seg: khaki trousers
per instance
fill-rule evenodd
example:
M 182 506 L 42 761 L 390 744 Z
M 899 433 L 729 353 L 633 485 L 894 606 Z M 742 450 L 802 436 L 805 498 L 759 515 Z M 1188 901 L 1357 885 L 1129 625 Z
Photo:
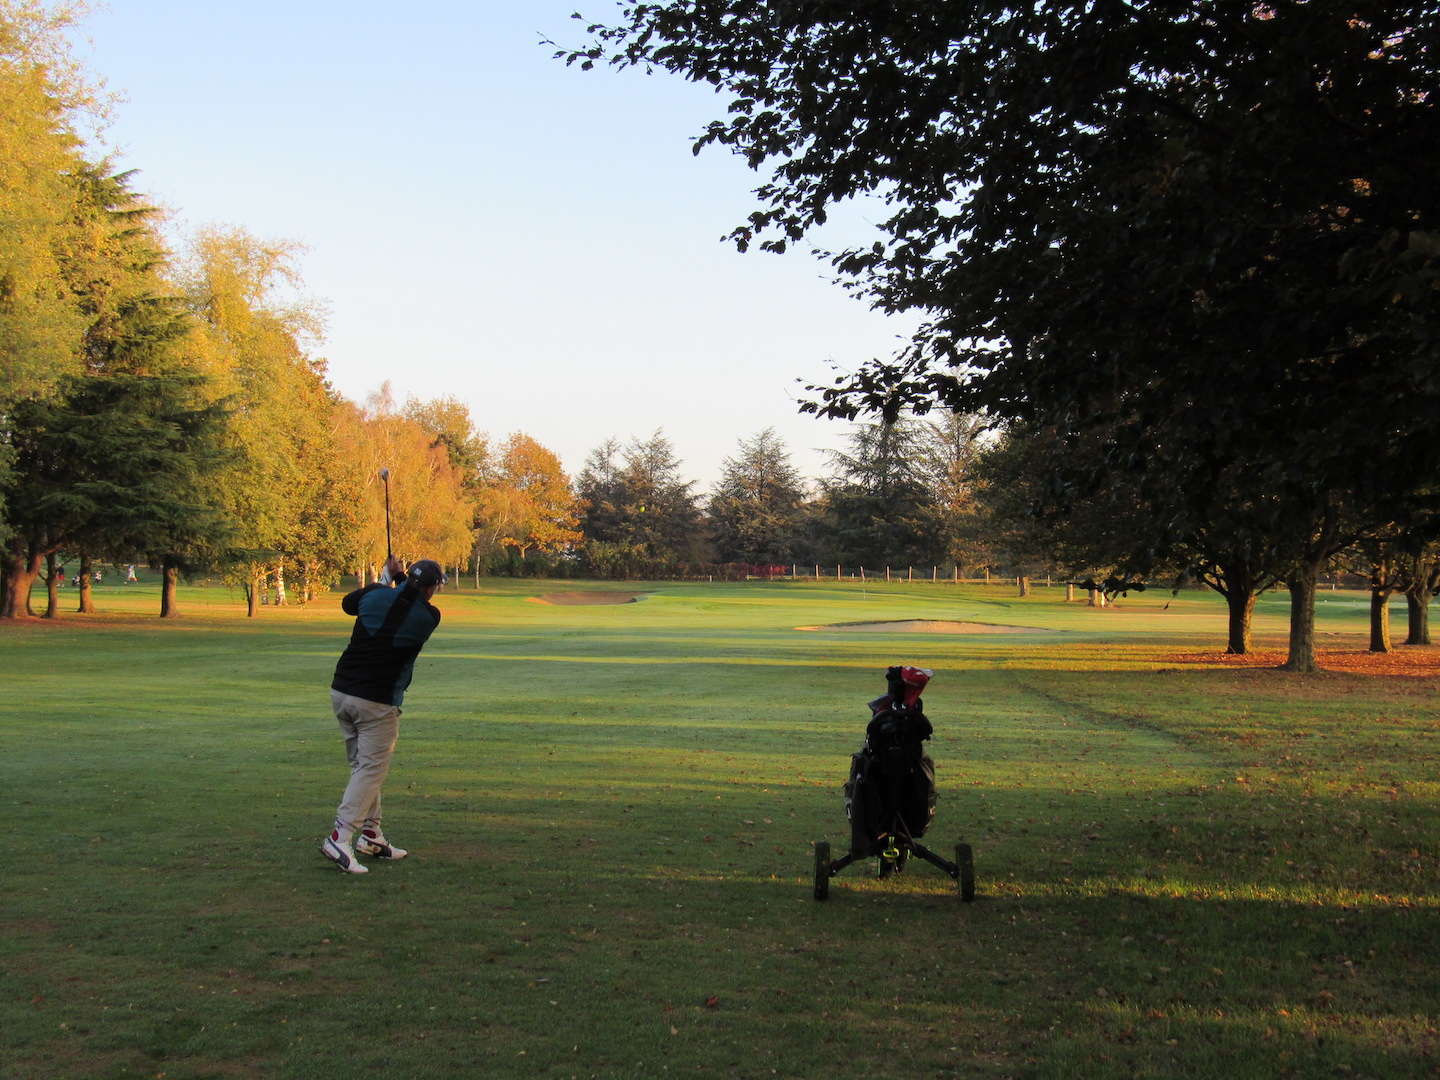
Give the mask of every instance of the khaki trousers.
M 381 790 L 387 774 L 399 732 L 400 707 L 374 702 L 332 690 L 332 704 L 341 730 L 351 774 L 336 815 L 336 824 L 343 838 L 359 829 L 369 820 L 378 826 L 381 818 Z

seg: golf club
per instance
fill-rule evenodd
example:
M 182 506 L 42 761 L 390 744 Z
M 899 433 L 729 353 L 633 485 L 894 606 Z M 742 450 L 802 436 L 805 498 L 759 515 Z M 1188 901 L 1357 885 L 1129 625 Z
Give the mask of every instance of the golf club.
M 385 505 L 387 548 L 387 564 L 393 556 L 391 536 L 391 518 L 389 484 L 390 469 L 382 468 L 380 475 L 385 487 Z

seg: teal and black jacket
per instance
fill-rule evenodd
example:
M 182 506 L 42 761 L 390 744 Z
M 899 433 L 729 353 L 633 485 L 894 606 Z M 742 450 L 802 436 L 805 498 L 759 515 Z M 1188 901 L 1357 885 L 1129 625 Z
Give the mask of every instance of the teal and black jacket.
M 412 679 L 414 663 L 423 646 L 440 622 L 441 612 L 426 601 L 419 590 L 407 586 L 399 588 L 373 584 L 347 594 L 342 601 L 342 610 L 356 618 L 350 642 L 338 662 L 332 684 L 334 690 L 370 701 L 399 706 Z

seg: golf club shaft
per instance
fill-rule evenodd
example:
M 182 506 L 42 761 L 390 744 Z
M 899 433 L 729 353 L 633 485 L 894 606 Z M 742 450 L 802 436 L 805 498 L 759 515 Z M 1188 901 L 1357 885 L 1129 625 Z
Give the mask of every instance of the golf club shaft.
M 385 503 L 387 550 L 387 564 L 393 557 L 393 548 L 391 534 L 391 514 L 390 503 L 389 472 L 388 468 L 383 470 L 381 474 L 385 490 Z

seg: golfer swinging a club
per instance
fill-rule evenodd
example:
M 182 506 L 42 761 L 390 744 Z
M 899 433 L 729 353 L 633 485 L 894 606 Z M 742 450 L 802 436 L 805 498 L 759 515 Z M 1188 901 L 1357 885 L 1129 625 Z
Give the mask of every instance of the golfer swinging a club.
M 369 870 L 357 861 L 356 854 L 394 860 L 404 858 L 409 852 L 388 842 L 381 827 L 381 792 L 398 736 L 402 701 L 413 674 L 414 661 L 441 620 L 441 613 L 430 601 L 447 579 L 438 563 L 429 559 L 419 560 L 406 571 L 393 555 L 388 558 L 380 582 L 352 591 L 341 600 L 344 613 L 356 617 L 351 639 L 338 662 L 332 684 L 332 704 L 342 732 L 351 775 L 337 812 L 333 831 L 321 842 L 321 852 L 347 873 L 365 873 Z M 392 583 L 403 578 L 403 587 L 395 588 Z

